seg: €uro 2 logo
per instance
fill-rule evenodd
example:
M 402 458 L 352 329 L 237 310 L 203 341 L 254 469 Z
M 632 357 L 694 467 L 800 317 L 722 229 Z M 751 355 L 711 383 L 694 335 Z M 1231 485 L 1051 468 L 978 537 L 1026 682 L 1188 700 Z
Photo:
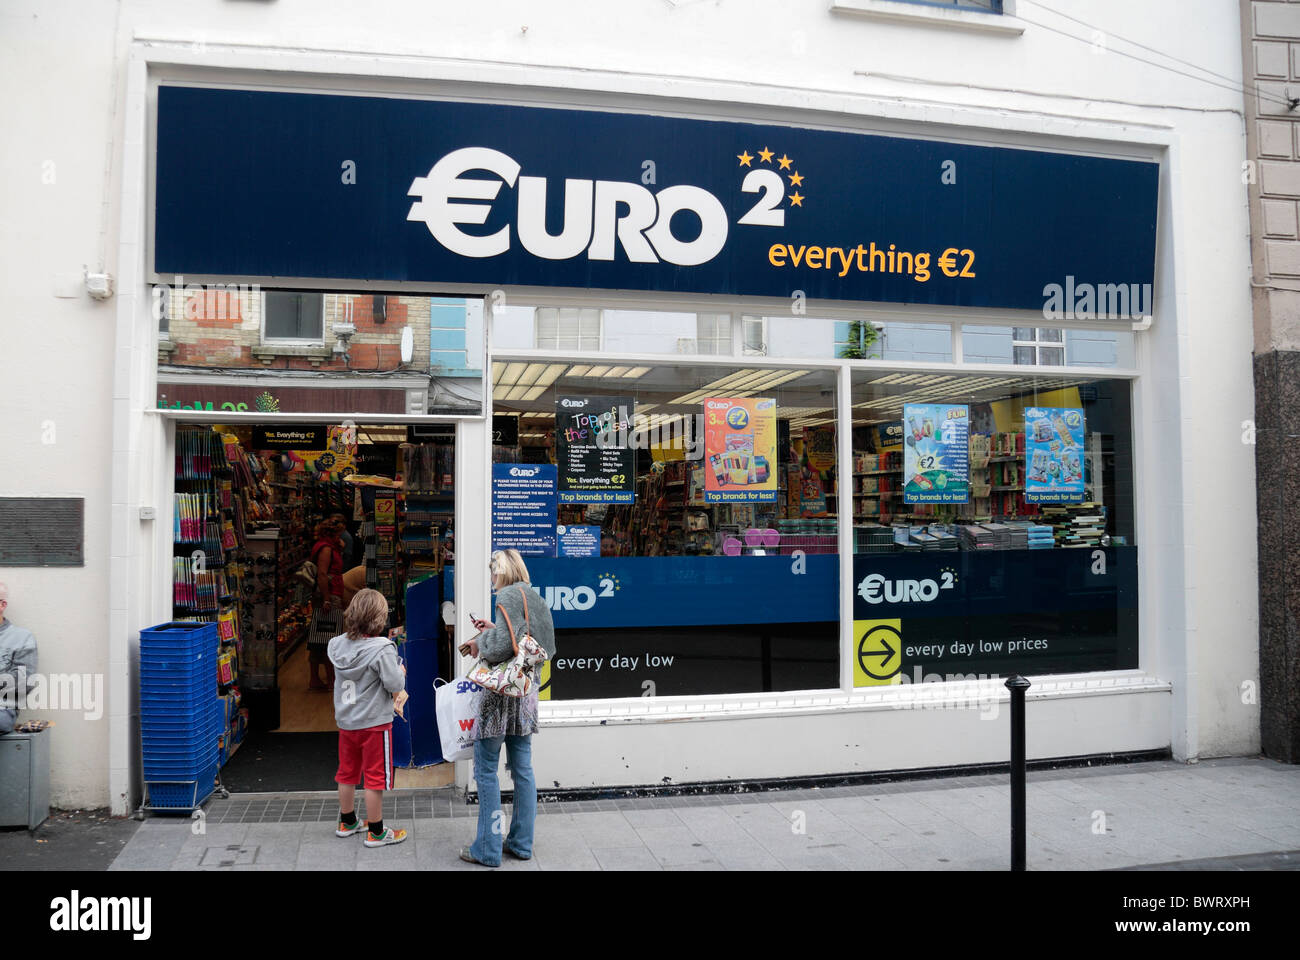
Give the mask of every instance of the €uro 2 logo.
M 548 177 L 523 175 L 523 165 L 503 151 L 475 145 L 453 150 L 435 162 L 426 175 L 414 177 L 406 194 L 416 198 L 405 219 L 424 223 L 436 241 L 451 252 L 464 257 L 485 258 L 506 254 L 513 247 L 509 223 L 488 234 L 467 233 L 460 225 L 480 226 L 486 223 L 503 185 L 516 191 L 513 223 L 520 245 L 534 256 L 548 260 L 568 260 L 585 253 L 590 261 L 614 261 L 617 245 L 631 263 L 670 263 L 681 267 L 708 263 L 724 249 L 730 228 L 727 210 L 717 196 L 702 187 L 686 184 L 669 185 L 655 192 L 638 182 L 564 178 L 563 221 L 558 235 L 547 229 Z M 739 190 L 760 196 L 736 221 L 739 225 L 784 227 L 786 212 L 807 199 L 798 191 L 804 179 L 787 155 L 777 158 L 766 146 L 752 155 L 745 149 L 735 156 L 739 168 L 748 168 Z M 690 219 L 698 220 L 698 235 L 686 240 L 672 226 L 676 217 L 679 232 Z M 464 176 L 472 171 L 494 174 L 497 179 Z M 787 195 L 787 178 L 793 191 Z
M 858 594 L 866 602 L 872 604 L 889 603 L 930 602 L 938 597 L 940 590 L 954 588 L 957 579 L 954 571 L 947 568 L 940 570 L 940 580 L 928 579 L 907 579 L 891 580 L 878 573 L 869 574 L 859 583 Z
M 621 588 L 621 583 L 616 575 L 602 574 L 595 588 L 587 585 L 571 586 L 547 586 L 541 593 L 551 611 L 586 611 L 594 607 L 599 598 L 613 598 Z
M 744 429 L 749 424 L 749 416 L 747 410 L 741 406 L 734 406 L 726 413 L 726 422 L 732 428 L 738 430 Z

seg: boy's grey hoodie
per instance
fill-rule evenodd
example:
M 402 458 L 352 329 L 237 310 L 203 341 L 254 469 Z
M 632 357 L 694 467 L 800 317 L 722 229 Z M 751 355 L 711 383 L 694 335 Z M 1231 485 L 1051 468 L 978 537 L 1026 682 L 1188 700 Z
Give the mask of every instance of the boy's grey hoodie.
M 401 669 L 395 643 L 386 637 L 374 637 L 352 640 L 344 633 L 331 639 L 326 652 L 335 669 L 334 702 L 336 724 L 340 730 L 359 730 L 391 723 L 394 715 L 393 695 L 405 688 L 405 675 Z

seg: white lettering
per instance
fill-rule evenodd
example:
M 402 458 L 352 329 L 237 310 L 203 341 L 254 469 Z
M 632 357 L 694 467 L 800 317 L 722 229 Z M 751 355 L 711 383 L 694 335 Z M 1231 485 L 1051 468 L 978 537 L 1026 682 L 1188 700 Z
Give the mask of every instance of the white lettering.
M 510 247 L 509 226 L 486 236 L 474 236 L 459 230 L 457 223 L 482 224 L 486 222 L 492 204 L 452 203 L 453 199 L 494 200 L 502 183 L 480 179 L 463 179 L 460 175 L 470 170 L 486 170 L 496 174 L 512 188 L 520 171 L 520 165 L 504 153 L 487 148 L 469 147 L 452 151 L 434 165 L 427 176 L 414 178 L 407 195 L 421 197 L 409 210 L 407 220 L 425 222 L 434 238 L 447 249 L 462 256 L 489 257 L 505 253 Z

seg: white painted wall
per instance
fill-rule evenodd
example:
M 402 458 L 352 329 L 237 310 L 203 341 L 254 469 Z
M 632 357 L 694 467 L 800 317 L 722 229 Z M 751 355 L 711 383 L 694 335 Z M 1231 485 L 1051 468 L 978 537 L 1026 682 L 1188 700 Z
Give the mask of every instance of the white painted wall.
M 1258 711 L 1240 702 L 1239 684 L 1257 675 L 1253 458 L 1240 441 L 1240 421 L 1251 416 L 1248 221 L 1239 167 L 1245 156 L 1240 93 L 1142 63 L 1156 55 L 1124 43 L 1125 37 L 1230 78 L 1242 76 L 1237 6 L 1220 0 L 1082 0 L 1068 9 L 1105 39 L 1029 0 L 1016 4 L 1023 33 L 999 34 L 914 21 L 884 22 L 831 13 L 827 0 L 755 0 L 746 4 L 581 0 L 547 6 L 519 0 L 453 5 L 397 0 L 364 11 L 341 0 L 281 0 L 275 3 L 12 0 L 0 7 L 0 128 L 0 288 L 4 301 L 0 379 L 6 393 L 0 494 L 85 496 L 87 566 L 76 570 L 0 569 L 13 594 L 12 617 L 35 631 L 48 670 L 109 673 L 113 722 L 57 717 L 53 761 L 56 804 L 123 806 L 130 751 L 130 677 L 133 633 L 168 607 L 152 576 L 156 531 L 138 521 L 139 505 L 165 503 L 162 430 L 147 406 L 150 344 L 142 260 L 143 94 L 126 95 L 134 55 L 139 79 L 149 58 L 204 67 L 239 67 L 260 83 L 275 83 L 280 69 L 332 75 L 345 89 L 419 92 L 438 82 L 477 96 L 476 82 L 535 88 L 540 99 L 592 105 L 645 96 L 665 110 L 815 124 L 857 124 L 908 134 L 1130 154 L 1137 148 L 1164 157 L 1157 321 L 1134 350 L 1147 375 L 1138 390 L 1140 544 L 1143 550 L 1143 666 L 1173 687 L 1167 714 L 1145 693 L 1085 700 L 1033 749 L 1056 753 L 1080 742 L 1071 725 L 1104 721 L 1132 699 L 1133 742 L 1170 742 L 1179 756 L 1251 753 L 1258 747 Z M 580 724 L 547 732 L 547 780 L 615 779 L 624 740 Z M 845 712 L 788 730 L 831 743 L 886 734 L 877 714 Z M 74 289 L 84 263 L 116 274 L 117 302 L 95 304 Z M 668 756 L 690 725 L 642 723 L 649 756 Z M 923 743 L 966 736 L 959 721 L 937 719 L 908 758 L 920 766 L 933 761 Z M 728 770 L 729 755 L 719 750 L 707 776 Z M 41 443 L 42 423 L 53 420 L 57 442 Z M 830 750 L 813 752 L 824 765 L 845 760 Z M 738 737 L 760 734 L 737 719 Z

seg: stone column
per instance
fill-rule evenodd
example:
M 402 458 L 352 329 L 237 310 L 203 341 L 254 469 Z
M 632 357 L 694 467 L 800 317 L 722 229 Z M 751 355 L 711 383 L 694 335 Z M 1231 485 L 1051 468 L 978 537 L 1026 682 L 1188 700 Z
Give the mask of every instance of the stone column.
M 1253 282 L 1255 414 L 1254 429 L 1258 514 L 1260 633 L 1259 643 L 1261 742 L 1265 756 L 1287 763 L 1300 763 L 1300 233 L 1296 216 L 1300 192 L 1300 108 L 1292 108 L 1289 102 L 1300 97 L 1300 4 L 1283 0 L 1241 0 L 1248 162 L 1243 174 L 1250 201 Z

